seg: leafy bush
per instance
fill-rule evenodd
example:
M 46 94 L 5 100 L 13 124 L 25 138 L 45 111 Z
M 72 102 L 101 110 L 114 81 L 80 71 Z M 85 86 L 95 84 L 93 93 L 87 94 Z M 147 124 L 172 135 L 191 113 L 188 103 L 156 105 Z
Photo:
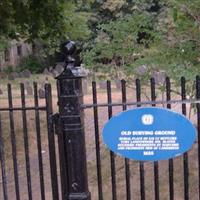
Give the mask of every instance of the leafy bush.
M 40 59 L 35 56 L 29 56 L 25 58 L 24 58 L 20 64 L 19 69 L 20 71 L 27 70 L 31 71 L 33 73 L 40 73 L 44 70 L 45 66 Z

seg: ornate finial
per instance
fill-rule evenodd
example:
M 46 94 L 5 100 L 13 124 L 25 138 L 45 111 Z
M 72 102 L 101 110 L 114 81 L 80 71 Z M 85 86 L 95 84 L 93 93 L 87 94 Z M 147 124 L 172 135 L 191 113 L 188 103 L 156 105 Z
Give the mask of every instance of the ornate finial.
M 61 45 L 61 50 L 64 55 L 65 59 L 65 63 L 63 72 L 57 77 L 55 78 L 59 79 L 74 78 L 74 77 L 78 78 L 82 78 L 87 76 L 87 73 L 81 65 L 82 61 L 80 57 L 80 53 L 82 49 L 80 48 L 78 49 L 74 41 L 67 41 Z
M 78 51 L 76 45 L 74 41 L 68 41 L 64 43 L 63 43 L 61 47 L 63 54 L 64 52 L 65 58 L 65 70 L 66 68 L 70 69 L 73 68 L 80 67 L 80 66 L 82 62 L 80 58 L 80 55 L 81 49 L 79 50 Z

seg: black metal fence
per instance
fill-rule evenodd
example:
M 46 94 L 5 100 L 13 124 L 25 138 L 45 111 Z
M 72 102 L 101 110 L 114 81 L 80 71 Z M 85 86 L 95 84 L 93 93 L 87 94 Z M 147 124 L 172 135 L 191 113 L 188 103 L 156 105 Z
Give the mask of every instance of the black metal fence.
M 200 183 L 200 162 L 199 139 L 196 142 L 193 148 L 190 152 L 191 158 L 188 156 L 188 152 L 183 155 L 169 161 L 151 162 L 134 162 L 124 158 L 124 164 L 122 164 L 122 159 L 120 158 L 112 152 L 109 153 L 110 160 L 105 169 L 105 162 L 102 164 L 103 157 L 105 157 L 104 148 L 101 137 L 102 125 L 99 125 L 100 118 L 99 114 L 102 118 L 102 112 L 107 114 L 107 119 L 112 118 L 114 111 L 116 115 L 119 111 L 120 106 L 122 111 L 132 108 L 144 106 L 154 106 L 165 107 L 169 109 L 174 109 L 174 105 L 176 106 L 175 111 L 191 117 L 191 112 L 194 112 L 192 119 L 198 131 L 198 138 L 199 138 L 200 124 L 200 77 L 196 78 L 191 87 L 186 90 L 188 85 L 184 77 L 181 78 L 179 86 L 172 84 L 168 76 L 162 86 L 162 92 L 161 92 L 159 87 L 155 84 L 155 79 L 151 77 L 150 84 L 142 87 L 141 82 L 138 78 L 135 83 L 135 90 L 131 90 L 129 89 L 127 94 L 126 80 L 121 80 L 121 94 L 116 92 L 112 95 L 112 90 L 111 82 L 107 80 L 107 87 L 106 91 L 107 95 L 107 103 L 98 102 L 97 93 L 97 82 L 92 82 L 92 89 L 93 103 L 81 105 L 83 109 L 89 109 L 93 107 L 95 144 L 96 154 L 96 164 L 98 191 L 98 196 L 95 196 L 95 199 L 111 199 L 115 200 L 120 199 L 125 199 L 129 200 L 134 199 L 149 200 L 153 199 L 158 200 L 170 199 L 171 200 L 181 199 L 188 200 L 195 200 L 200 199 L 200 193 L 199 189 Z M 105 177 L 102 176 L 104 169 L 110 172 L 110 184 L 105 181 Z M 145 87 L 150 98 L 151 99 L 146 98 L 142 99 L 142 91 Z M 121 102 L 113 102 L 112 99 L 116 95 L 120 95 Z M 134 97 L 134 99 L 127 101 L 127 96 L 130 95 L 130 91 Z M 191 97 L 186 98 L 188 93 L 192 94 Z M 104 122 L 106 122 L 106 114 L 104 115 Z M 161 168 L 168 166 L 165 171 Z M 106 184 L 109 189 L 108 190 L 105 186 Z M 159 97 L 160 92 L 163 94 Z M 118 163 L 118 162 L 120 162 L 120 168 Z M 118 185 L 123 184 L 123 186 Z
M 5 103 L 0 106 L 0 161 L 1 167 L 0 185 L 2 186 L 0 198 L 4 200 L 36 199 L 71 200 L 107 200 L 111 199 L 142 200 L 163 200 L 167 199 L 174 200 L 200 200 L 200 140 L 199 136 L 200 130 L 200 76 L 194 82 L 193 87 L 186 82 L 185 77 L 181 78 L 179 86 L 174 85 L 168 77 L 162 87 L 162 91 L 158 88 L 153 77 L 148 85 L 143 86 L 138 78 L 134 84 L 127 84 L 125 80 L 121 80 L 121 91 L 114 89 L 111 82 L 107 80 L 107 89 L 98 92 L 97 82 L 92 82 L 91 91 L 83 103 L 82 76 L 76 76 L 68 72 L 63 73 L 58 79 L 58 95 L 59 115 L 53 115 L 52 93 L 50 84 L 45 84 L 45 98 L 39 101 L 37 84 L 34 82 L 34 99 L 26 99 L 24 84 L 20 84 L 20 93 L 15 106 L 13 102 L 13 95 L 11 85 L 7 85 L 7 97 L 1 101 Z M 149 162 L 138 162 L 122 158 L 107 150 L 102 142 L 101 130 L 106 121 L 119 112 L 141 106 L 162 106 L 190 116 L 198 131 L 198 139 L 191 150 L 183 155 L 169 161 Z M 21 154 L 23 154 L 25 162 L 21 162 Z M 23 140 L 18 143 L 20 133 Z M 45 137 L 48 142 L 41 143 Z M 187 93 L 194 94 L 188 98 Z M 86 168 L 86 160 L 87 162 L 88 174 Z M 35 133 L 35 138 L 31 139 Z M 146 95 L 143 95 L 145 89 Z
M 98 108 L 103 107 L 108 108 L 108 118 L 111 118 L 113 113 L 113 107 L 118 106 L 122 106 L 122 110 L 126 110 L 128 106 L 160 106 L 159 104 L 165 105 L 170 110 L 173 104 L 177 104 L 181 105 L 181 110 L 178 111 L 185 115 L 187 114 L 186 104 L 192 104 L 193 109 L 195 109 L 197 120 L 196 125 L 199 133 L 199 105 L 200 107 L 199 97 L 200 81 L 198 76 L 194 84 L 196 87 L 195 93 L 196 93 L 193 99 L 186 99 L 186 81 L 184 77 L 180 80 L 180 99 L 177 99 L 178 95 L 176 95 L 175 99 L 171 99 L 171 83 L 169 78 L 166 78 L 165 85 L 165 90 L 162 92 L 165 93 L 165 98 L 161 100 L 157 100 L 155 80 L 152 78 L 150 82 L 150 93 L 151 99 L 148 101 L 142 101 L 141 96 L 141 89 L 140 80 L 136 80 L 136 102 L 127 102 L 126 97 L 126 82 L 122 79 L 121 103 L 112 103 L 111 92 L 111 84 L 109 80 L 107 83 L 107 103 L 97 103 L 97 95 L 96 84 L 97 83 L 93 82 L 93 104 L 87 105 L 83 105 L 83 108 L 92 108 L 93 106 L 94 112 L 95 137 L 96 145 L 97 171 L 98 188 L 99 194 L 99 199 L 103 199 L 104 193 L 102 187 L 101 163 L 100 148 L 99 140 L 100 134 L 98 120 Z M 125 193 L 116 187 L 117 183 L 116 178 L 117 174 L 116 169 L 116 165 L 115 161 L 116 157 L 111 151 L 110 153 L 111 181 L 112 195 L 112 199 L 118 199 L 117 194 L 121 193 L 126 194 L 122 197 L 125 199 L 139 199 L 143 200 L 148 199 L 171 199 L 169 200 L 178 199 L 199 199 L 199 180 L 194 184 L 190 184 L 190 174 L 195 172 L 189 170 L 188 152 L 183 155 L 183 162 L 182 167 L 179 160 L 179 168 L 183 167 L 183 174 L 182 172 L 183 181 L 179 180 L 178 185 L 183 184 L 182 194 L 179 194 L 180 196 L 175 195 L 177 184 L 175 186 L 174 169 L 174 162 L 172 158 L 168 162 L 168 180 L 163 184 L 168 185 L 168 194 L 161 193 L 159 187 L 160 187 L 159 178 L 165 175 L 159 173 L 159 162 L 153 162 L 153 180 L 150 188 L 155 191 L 151 195 L 153 196 L 146 195 L 145 165 L 144 161 L 139 163 L 139 171 L 140 193 L 139 197 L 135 194 L 131 192 L 133 185 L 131 185 L 130 165 L 130 161 L 127 159 L 124 160 L 125 177 Z M 198 145 L 198 153 L 196 158 L 194 158 L 198 160 L 198 168 L 195 175 L 199 177 L 199 141 L 197 141 Z M 190 192 L 194 190 L 195 194 Z M 196 187 L 196 189 L 192 188 L 189 187 Z M 193 159 L 191 162 L 195 162 Z M 195 186 L 198 184 L 198 187 Z
M 19 96 L 15 99 L 16 106 L 13 102 L 13 96 L 11 83 L 7 85 L 7 95 L 6 99 L 1 99 L 0 104 L 1 104 L 0 111 L 0 158 L 2 177 L 1 175 L 0 184 L 2 187 L 0 198 L 6 200 L 14 199 L 18 200 L 23 199 L 43 199 L 41 200 L 50 199 L 52 190 L 53 199 L 59 199 L 58 194 L 58 186 L 56 162 L 56 154 L 52 116 L 52 101 L 51 84 L 45 84 L 45 98 L 41 103 L 38 97 L 38 87 L 36 82 L 33 86 L 34 92 L 34 98 L 26 98 L 24 84 L 20 84 L 20 93 L 15 95 Z M 43 160 L 44 153 L 42 141 L 42 137 L 48 137 L 49 151 L 48 159 L 50 160 L 50 165 Z M 44 164 L 50 166 L 50 172 L 44 173 Z M 48 197 L 45 186 L 47 186 L 46 181 L 50 182 L 48 186 Z M 46 146 L 45 147 L 45 151 L 47 151 Z M 32 158 L 29 157 L 31 153 Z M 36 143 L 34 145 L 30 143 Z

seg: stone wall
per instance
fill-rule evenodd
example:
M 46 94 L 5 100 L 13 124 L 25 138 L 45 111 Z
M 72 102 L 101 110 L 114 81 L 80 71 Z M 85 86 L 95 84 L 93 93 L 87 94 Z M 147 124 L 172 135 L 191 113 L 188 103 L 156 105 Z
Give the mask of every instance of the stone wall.
M 32 50 L 30 45 L 21 41 L 11 41 L 10 47 L 9 48 L 4 50 L 5 51 L 0 52 L 0 70 L 2 70 L 8 66 L 11 66 L 16 67 L 19 63 L 21 59 L 31 54 Z

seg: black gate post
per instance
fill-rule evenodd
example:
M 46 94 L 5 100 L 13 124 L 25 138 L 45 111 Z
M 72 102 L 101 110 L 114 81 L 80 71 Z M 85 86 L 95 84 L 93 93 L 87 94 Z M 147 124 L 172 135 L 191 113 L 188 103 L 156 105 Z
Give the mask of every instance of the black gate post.
M 63 196 L 63 200 L 90 200 L 91 196 L 88 187 L 86 160 L 85 136 L 84 127 L 84 110 L 79 106 L 83 103 L 82 80 L 86 75 L 85 71 L 80 66 L 81 62 L 76 49 L 75 42 L 70 41 L 63 44 L 63 50 L 66 58 L 65 59 L 66 65 L 64 70 L 62 74 L 57 77 L 58 95 L 59 114 L 60 118 L 61 130 L 58 134 L 62 134 L 60 138 L 63 138 L 63 144 L 60 140 L 60 146 L 62 155 L 60 155 L 61 175 L 62 192 Z

